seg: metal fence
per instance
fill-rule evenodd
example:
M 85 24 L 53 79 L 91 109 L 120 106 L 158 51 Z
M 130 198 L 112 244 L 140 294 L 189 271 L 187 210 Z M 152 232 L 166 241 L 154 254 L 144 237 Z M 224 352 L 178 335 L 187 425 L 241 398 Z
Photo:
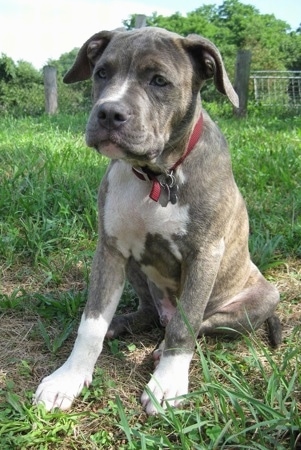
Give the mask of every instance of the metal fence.
M 297 106 L 301 106 L 301 71 L 252 71 L 250 78 L 250 94 L 254 97 L 255 101 L 264 105 L 276 105 Z

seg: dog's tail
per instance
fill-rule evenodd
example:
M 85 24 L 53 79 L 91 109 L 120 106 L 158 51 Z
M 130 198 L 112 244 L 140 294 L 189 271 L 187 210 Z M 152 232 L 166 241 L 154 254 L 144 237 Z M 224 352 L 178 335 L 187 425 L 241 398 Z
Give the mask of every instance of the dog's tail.
M 280 320 L 276 314 L 274 314 L 267 319 L 266 322 L 269 340 L 272 347 L 278 347 L 282 342 L 282 328 Z

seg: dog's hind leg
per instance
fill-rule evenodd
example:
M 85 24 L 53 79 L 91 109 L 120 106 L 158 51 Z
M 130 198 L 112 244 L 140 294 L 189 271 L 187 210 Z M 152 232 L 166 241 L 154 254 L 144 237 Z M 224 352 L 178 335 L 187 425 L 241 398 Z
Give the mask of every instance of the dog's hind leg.
M 149 286 L 146 276 L 142 272 L 138 264 L 134 260 L 130 260 L 127 267 L 127 277 L 135 291 L 139 299 L 139 306 L 137 311 L 131 313 L 115 316 L 110 325 L 106 337 L 110 339 L 114 338 L 121 334 L 128 333 L 136 333 L 147 330 L 159 325 L 159 317 Z
M 200 328 L 199 335 L 215 335 L 222 334 L 230 336 L 235 336 L 256 330 L 266 321 L 269 338 L 271 345 L 275 347 L 281 344 L 282 339 L 281 326 L 280 321 L 274 312 L 279 300 L 279 291 L 272 285 L 257 271 L 255 283 L 247 285 L 241 292 L 225 302 L 211 314 L 205 313 L 205 318 Z

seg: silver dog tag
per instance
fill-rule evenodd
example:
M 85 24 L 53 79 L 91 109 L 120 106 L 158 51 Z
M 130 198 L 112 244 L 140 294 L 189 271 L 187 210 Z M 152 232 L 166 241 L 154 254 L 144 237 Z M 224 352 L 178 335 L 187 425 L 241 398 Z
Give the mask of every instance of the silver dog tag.
M 171 204 L 176 204 L 178 200 L 178 188 L 177 184 L 174 184 L 169 188 L 170 192 L 170 200 Z

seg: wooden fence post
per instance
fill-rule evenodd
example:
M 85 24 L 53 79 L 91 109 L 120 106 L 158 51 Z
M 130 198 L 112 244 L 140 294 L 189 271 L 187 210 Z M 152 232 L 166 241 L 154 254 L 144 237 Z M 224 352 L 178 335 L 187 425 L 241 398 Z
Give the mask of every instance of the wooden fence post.
M 58 109 L 57 90 L 57 72 L 55 67 L 50 66 L 46 66 L 43 68 L 44 80 L 45 102 L 45 107 L 46 113 L 51 115 L 56 113 Z
M 137 14 L 135 18 L 135 26 L 136 30 L 137 28 L 141 28 L 146 26 L 146 16 L 141 14 Z
M 248 92 L 249 88 L 250 68 L 251 64 L 251 50 L 239 50 L 237 56 L 236 63 L 236 67 L 235 80 L 234 87 L 238 95 L 239 99 L 239 107 L 234 109 L 234 114 L 238 117 L 245 117 L 247 114 Z

